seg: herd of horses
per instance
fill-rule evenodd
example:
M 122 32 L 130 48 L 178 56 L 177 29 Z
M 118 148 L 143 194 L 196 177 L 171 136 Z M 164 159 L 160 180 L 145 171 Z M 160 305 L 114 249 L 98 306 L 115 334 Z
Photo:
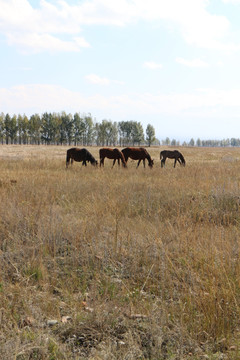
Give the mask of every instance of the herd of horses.
M 154 165 L 154 161 L 146 149 L 142 147 L 137 148 L 135 147 L 127 147 L 121 150 L 114 148 L 102 148 L 99 150 L 100 166 L 104 166 L 104 162 L 105 158 L 112 159 L 113 163 L 112 168 L 117 160 L 119 166 L 121 161 L 123 167 L 127 168 L 127 163 L 129 158 L 138 161 L 137 165 L 137 169 L 142 160 L 144 168 L 145 166 L 145 161 L 148 160 L 148 165 L 151 169 Z M 69 163 L 74 161 L 83 163 L 81 164 L 87 166 L 87 162 L 90 162 L 92 165 L 97 166 L 98 162 L 89 151 L 85 148 L 80 149 L 80 148 L 75 147 L 67 150 L 66 161 L 66 167 L 68 167 Z M 176 166 L 177 160 L 181 166 L 185 166 L 186 162 L 182 154 L 177 150 L 172 151 L 170 150 L 164 150 L 160 152 L 161 167 L 165 166 L 166 158 L 174 159 L 174 167 Z

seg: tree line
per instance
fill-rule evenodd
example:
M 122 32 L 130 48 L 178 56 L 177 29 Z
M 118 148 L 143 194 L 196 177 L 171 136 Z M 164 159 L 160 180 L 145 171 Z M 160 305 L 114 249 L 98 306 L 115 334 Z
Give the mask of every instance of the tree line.
M 59 113 L 50 113 L 46 112 L 41 115 L 35 113 L 29 117 L 25 115 L 12 115 L 0 113 L 0 142 L 3 144 L 34 144 L 38 145 L 42 144 L 49 145 L 53 144 L 57 145 L 92 146 L 90 145 L 105 146 L 114 146 L 118 145 L 122 146 L 147 145 L 149 146 L 157 142 L 155 135 L 155 128 L 148 123 L 145 134 L 141 123 L 133 120 L 127 121 L 114 122 L 110 120 L 105 119 L 100 122 L 96 122 L 90 114 L 85 114 L 75 113 L 74 115 L 63 112 Z
M 88 146 L 94 145 L 101 146 L 136 146 L 145 145 L 149 146 L 154 145 L 180 146 L 219 147 L 240 146 L 240 139 L 236 138 L 217 140 L 202 140 L 199 138 L 195 141 L 193 138 L 188 142 L 181 143 L 175 139 L 170 140 L 169 136 L 160 142 L 155 136 L 155 128 L 150 124 L 148 124 L 145 132 L 141 123 L 133 120 L 116 122 L 104 119 L 100 122 L 96 122 L 92 117 L 90 113 L 86 114 L 75 113 L 74 115 L 63 112 L 59 113 L 50 113 L 46 112 L 41 115 L 35 113 L 29 117 L 25 115 L 15 115 L 11 116 L 8 114 L 0 113 L 0 143 L 4 144 L 61 145 Z
M 200 147 L 232 147 L 237 146 L 235 147 L 240 147 L 240 139 L 238 138 L 230 138 L 219 140 L 202 140 L 199 138 L 195 141 L 192 137 L 189 142 L 185 141 L 181 143 L 175 139 L 172 139 L 172 140 L 168 137 L 160 142 L 162 145 L 173 146 L 188 146 L 195 147 L 193 146 Z

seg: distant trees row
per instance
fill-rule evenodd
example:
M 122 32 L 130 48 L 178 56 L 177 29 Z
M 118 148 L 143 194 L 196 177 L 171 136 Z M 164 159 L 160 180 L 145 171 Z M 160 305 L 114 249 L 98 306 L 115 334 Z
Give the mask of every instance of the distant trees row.
M 141 123 L 133 120 L 116 122 L 104 119 L 100 122 L 96 122 L 90 114 L 85 114 L 75 113 L 74 115 L 63 112 L 59 113 L 48 113 L 46 112 L 41 115 L 35 114 L 28 118 L 26 115 L 12 115 L 0 113 L 0 143 L 5 144 L 44 144 L 48 145 L 53 144 L 61 145 L 88 146 L 92 145 L 105 146 L 114 146 L 155 145 L 180 146 L 217 147 L 240 146 L 240 139 L 236 138 L 217 140 L 202 140 L 198 138 L 196 141 L 192 138 L 188 143 L 184 141 L 181 145 L 178 140 L 167 138 L 161 142 L 155 138 L 155 128 L 150 124 L 148 124 L 145 133 Z
M 100 122 L 95 122 L 90 114 L 85 114 L 75 113 L 74 115 L 64 113 L 48 113 L 46 112 L 41 115 L 35 114 L 29 118 L 25 115 L 18 115 L 0 114 L 0 142 L 3 144 L 39 144 L 78 145 L 86 146 L 93 145 L 106 146 L 145 145 L 150 146 L 156 142 L 154 127 L 149 123 L 147 126 L 145 135 L 141 123 L 133 120 L 129 121 L 113 122 L 110 120 L 103 120 Z
M 199 137 L 196 141 L 192 138 L 189 142 L 184 141 L 181 145 L 180 142 L 175 139 L 170 140 L 168 137 L 166 139 L 161 141 L 162 146 L 163 145 L 174 146 L 188 146 L 207 147 L 227 147 L 240 146 L 240 139 L 238 138 L 234 138 L 228 139 L 230 138 L 219 140 L 201 140 Z

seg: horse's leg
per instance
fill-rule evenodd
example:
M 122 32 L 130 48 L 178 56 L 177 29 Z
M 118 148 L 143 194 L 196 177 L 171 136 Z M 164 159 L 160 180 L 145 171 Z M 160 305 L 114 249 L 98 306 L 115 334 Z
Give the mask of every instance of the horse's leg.
M 66 160 L 66 167 L 67 169 L 70 161 L 70 159 L 67 155 Z
M 140 158 L 137 165 L 137 169 L 138 168 L 141 161 L 141 160 Z
M 165 165 L 166 158 L 163 158 L 161 161 L 161 167 L 164 167 Z
M 145 159 L 143 159 L 143 164 L 145 169 Z
M 71 158 L 71 165 L 72 165 L 74 160 Z
M 112 169 L 115 164 L 116 160 L 116 159 L 114 159 L 113 162 Z
M 118 157 L 118 166 L 120 166 L 120 159 Z
M 175 168 L 177 160 L 176 158 L 174 161 L 174 168 Z
M 100 159 L 100 167 L 103 166 L 104 166 L 104 157 Z

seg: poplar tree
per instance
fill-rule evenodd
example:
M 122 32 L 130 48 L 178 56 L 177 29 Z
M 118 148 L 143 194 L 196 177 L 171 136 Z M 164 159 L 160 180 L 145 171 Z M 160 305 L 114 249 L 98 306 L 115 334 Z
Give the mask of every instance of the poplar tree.
M 154 127 L 150 124 L 148 124 L 146 130 L 146 140 L 148 144 L 149 148 L 150 147 L 152 143 L 156 140 L 155 135 L 155 131 Z

